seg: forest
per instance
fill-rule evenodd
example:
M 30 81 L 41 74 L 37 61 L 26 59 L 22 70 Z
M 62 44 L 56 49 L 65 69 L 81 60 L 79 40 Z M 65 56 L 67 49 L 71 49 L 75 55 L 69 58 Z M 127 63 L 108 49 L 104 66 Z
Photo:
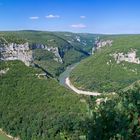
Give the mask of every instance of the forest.
M 64 88 L 59 85 L 55 79 L 42 77 L 40 80 L 36 75 L 36 73 L 40 73 L 42 71 L 34 68 L 25 66 L 22 62 L 15 61 L 7 62 L 1 62 L 1 68 L 4 69 L 9 68 L 9 70 L 5 75 L 1 75 L 0 86 L 0 127 L 9 134 L 22 140 L 62 140 L 68 140 L 66 139 L 75 140 L 99 140 L 106 139 L 104 140 L 113 139 L 132 139 L 136 140 L 140 139 L 140 84 L 138 83 L 135 84 L 131 90 L 131 88 L 126 91 L 119 91 L 116 95 L 107 94 L 103 94 L 97 97 L 89 96 L 79 96 Z M 96 99 L 106 99 L 98 104 Z

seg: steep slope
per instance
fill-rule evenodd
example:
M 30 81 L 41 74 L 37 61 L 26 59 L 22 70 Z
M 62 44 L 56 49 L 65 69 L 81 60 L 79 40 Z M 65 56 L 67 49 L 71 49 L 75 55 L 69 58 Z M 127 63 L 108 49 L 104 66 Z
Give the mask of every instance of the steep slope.
M 48 71 L 55 77 L 59 75 L 65 68 L 66 66 L 79 61 L 84 58 L 88 56 L 92 49 L 95 36 L 91 34 L 91 37 L 84 37 L 80 43 L 78 34 L 70 33 L 71 35 L 68 40 L 68 39 L 64 37 L 66 33 L 49 32 L 31 31 L 19 31 L 17 32 L 0 32 L 0 50 L 1 60 L 12 60 L 10 59 L 16 60 L 20 60 L 24 62 L 28 65 L 32 62 L 37 64 Z M 86 45 L 85 45 L 86 42 L 91 42 Z M 72 40 L 74 41 L 70 42 L 68 41 Z M 27 57 L 23 56 L 25 55 L 29 57 Z M 87 50 L 84 49 L 86 48 Z
M 0 86 L 0 127 L 9 134 L 15 137 L 19 137 L 23 140 L 44 140 L 48 139 L 53 140 L 63 139 L 63 137 L 70 139 L 79 139 L 80 136 L 87 134 L 81 129 L 84 125 L 84 119 L 87 115 L 86 103 L 82 102 L 82 97 L 77 96 L 68 90 L 62 87 L 53 79 L 47 79 L 43 76 L 39 75 L 42 71 L 25 66 L 22 62 L 16 61 L 1 62 L 1 72 L 4 71 L 6 72 L 1 73 Z
M 140 80 L 140 35 L 120 35 L 116 36 L 103 36 L 96 42 L 96 46 L 95 53 L 94 55 L 81 62 L 72 72 L 70 78 L 73 84 L 80 89 L 102 92 L 111 92 L 119 90 L 124 88 L 128 86 L 134 82 L 138 80 Z
M 139 84 L 137 83 L 132 89 L 125 92 L 122 92 L 122 91 L 117 94 L 113 95 L 106 94 L 99 98 L 93 98 L 90 100 L 90 104 L 92 112 L 92 116 L 89 124 L 90 132 L 89 130 L 88 140 L 115 140 L 122 140 L 120 139 L 129 140 L 139 140 L 140 138 L 140 128 L 139 130 L 140 124 L 140 82 Z
M 66 40 L 76 48 L 74 49 L 80 50 L 78 51 L 84 52 L 88 54 L 91 54 L 91 51 L 94 45 L 95 40 L 98 35 L 94 34 L 84 33 L 79 33 L 63 32 L 55 32 L 54 34 L 58 35 L 56 36 L 62 36 L 60 37 Z
M 121 92 L 117 94 L 113 95 L 103 95 L 97 98 L 84 98 L 81 96 L 77 96 L 71 92 L 58 85 L 56 81 L 52 79 L 46 79 L 46 77 L 40 77 L 38 76 L 42 71 L 25 66 L 22 62 L 16 61 L 12 61 L 10 62 L 1 62 L 1 66 L 0 93 L 0 127 L 9 134 L 15 137 L 25 140 L 58 140 L 69 139 L 73 140 L 114 139 L 130 139 L 140 138 L 139 131 L 139 127 L 140 101 L 139 103 L 140 95 L 140 86 L 136 85 L 134 89 L 125 92 Z M 87 100 L 88 104 L 85 104 Z
M 66 139 L 75 140 L 88 140 L 117 139 L 140 139 L 140 133 L 139 129 L 140 123 L 140 86 L 132 83 L 140 79 L 140 66 L 139 61 L 140 55 L 139 51 L 140 39 L 140 35 L 135 36 L 132 35 L 128 36 L 102 36 L 101 39 L 96 40 L 95 48 L 93 51 L 94 55 L 83 61 L 73 70 L 71 82 L 75 81 L 75 86 L 79 85 L 83 89 L 106 91 L 115 91 L 119 94 L 103 94 L 97 97 L 86 97 L 74 94 L 73 92 L 61 87 L 55 79 L 51 78 L 50 73 L 47 73 L 46 69 L 40 68 L 41 64 L 37 65 L 43 61 L 46 63 L 46 59 L 50 64 L 50 66 L 55 65 L 54 62 L 59 63 L 54 58 L 53 49 L 43 44 L 29 43 L 29 50 L 24 48 L 25 50 L 21 52 L 23 54 L 29 51 L 33 51 L 34 64 L 37 60 L 38 62 L 36 67 L 26 66 L 24 60 L 23 62 L 15 60 L 13 61 L 0 61 L 0 119 L 0 126 L 6 133 L 19 138 L 22 140 L 62 140 Z M 23 38 L 11 35 L 11 39 L 13 38 L 15 46 L 10 49 L 11 54 L 7 56 L 12 56 L 15 49 L 21 50 L 21 44 L 24 44 L 30 41 Z M 0 46 L 1 50 L 12 41 L 6 37 L 1 39 L 1 43 Z M 2 50 L 1 57 L 8 58 L 3 55 L 3 51 Z M 126 89 L 123 92 L 118 90 L 124 88 Z M 62 65 L 60 62 L 59 64 L 60 68 Z M 82 85 L 79 81 L 83 81 Z M 16 54 L 18 57 L 19 53 Z M 17 57 L 15 58 L 21 60 Z M 6 38 L 7 44 L 5 41 Z

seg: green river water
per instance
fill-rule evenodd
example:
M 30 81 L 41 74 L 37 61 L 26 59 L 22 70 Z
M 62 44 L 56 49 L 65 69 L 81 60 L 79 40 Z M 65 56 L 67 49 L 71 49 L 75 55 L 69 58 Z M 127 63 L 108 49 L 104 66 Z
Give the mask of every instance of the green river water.
M 69 77 L 71 72 L 80 62 L 73 64 L 67 67 L 65 71 L 61 74 L 60 73 L 59 80 L 60 85 L 62 85 L 68 88 L 69 88 L 65 83 L 66 78 Z

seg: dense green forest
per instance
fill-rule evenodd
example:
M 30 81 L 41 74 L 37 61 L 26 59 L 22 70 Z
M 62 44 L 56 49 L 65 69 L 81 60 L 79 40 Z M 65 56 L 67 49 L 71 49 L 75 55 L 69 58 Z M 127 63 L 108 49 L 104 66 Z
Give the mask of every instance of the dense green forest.
M 34 65 L 27 67 L 23 62 L 17 61 L 0 61 L 0 128 L 7 133 L 22 140 L 133 140 L 139 140 L 140 138 L 140 65 L 126 62 L 116 63 L 114 59 L 110 54 L 121 52 L 127 53 L 133 49 L 137 50 L 137 56 L 140 57 L 139 44 L 140 44 L 139 35 L 100 36 L 101 39 L 106 40 L 113 40 L 113 45 L 109 47 L 105 47 L 96 52 L 94 55 L 81 61 L 79 65 L 73 70 L 70 78 L 74 85 L 82 89 L 91 90 L 95 90 L 103 92 L 102 95 L 96 97 L 92 96 L 76 95 L 74 92 L 59 85 L 57 78 L 65 69 L 67 65 L 72 64 L 88 56 L 89 51 L 94 43 L 90 40 L 97 35 L 85 34 L 74 34 L 67 32 L 54 32 L 56 33 L 48 32 L 24 31 L 20 32 L 0 32 L 0 44 L 5 43 L 5 38 L 8 42 L 21 43 L 29 42 L 30 44 L 41 43 L 51 46 L 58 46 L 61 51 L 59 52 L 65 52 L 62 58 L 64 63 L 62 64 L 54 61 L 54 54 L 48 50 L 36 49 L 31 48 L 33 51 Z M 87 46 L 81 46 L 79 41 L 78 35 L 79 35 L 82 43 L 85 43 L 86 36 Z M 49 44 L 49 40 L 53 38 L 57 41 L 53 41 L 53 44 Z M 105 94 L 108 92 L 112 92 L 113 91 L 117 92 L 114 94 Z M 69 45 L 70 49 L 65 50 L 65 46 Z M 133 69 L 137 69 L 137 73 L 132 72 Z M 111 64 L 107 65 L 108 60 L 111 60 Z M 1 71 L 3 70 L 7 71 L 4 73 Z M 70 43 L 67 41 L 71 41 L 76 40 Z M 42 40 L 39 39 L 41 35 Z M 39 75 L 44 74 L 45 71 L 46 75 Z M 36 63 L 38 67 L 35 66 Z
M 109 47 L 107 46 L 99 50 L 92 56 L 82 61 L 72 72 L 70 77 L 73 84 L 81 89 L 84 89 L 92 91 L 107 92 L 112 92 L 117 91 L 126 87 L 130 85 L 134 82 L 140 79 L 140 65 L 135 63 L 132 63 L 124 61 L 117 63 L 113 56 L 111 56 L 115 53 L 123 53 L 125 54 L 132 51 L 136 51 L 137 58 L 140 58 L 140 46 L 139 48 L 140 42 L 140 35 L 116 35 L 112 36 L 102 36 L 101 39 L 106 40 L 113 40 L 112 46 Z
M 67 137 L 71 139 L 79 139 L 79 136 L 85 135 L 85 132 L 81 130 L 82 125 L 83 126 L 85 118 L 87 115 L 87 109 L 86 104 L 82 102 L 83 98 L 62 87 L 53 79 L 49 78 L 50 79 L 43 78 L 39 79 L 36 74 L 41 72 L 40 70 L 29 68 L 22 63 L 18 61 L 11 62 L 1 62 L 1 69 L 9 68 L 8 74 L 1 75 L 0 86 L 0 128 L 1 128 L 8 133 L 10 133 L 12 136 L 19 137 L 23 140 L 44 140 L 48 139 L 53 140 L 63 139 L 63 137 Z
M 121 91 L 114 95 L 103 95 L 100 97 L 98 97 L 98 101 L 99 99 L 101 100 L 100 104 L 98 103 L 97 102 L 96 98 L 90 98 L 89 103 L 92 113 L 91 119 L 88 122 L 88 128 L 90 128 L 89 135 L 88 139 L 91 140 L 130 140 L 139 140 L 140 138 L 140 83 L 137 83 L 133 88 L 125 92 Z
M 21 140 L 55 140 L 68 140 L 66 139 L 75 140 L 99 140 L 106 139 L 104 140 L 113 139 L 132 139 L 136 140 L 140 138 L 140 123 L 139 118 L 140 112 L 140 86 L 138 82 L 133 88 L 126 91 L 121 91 L 114 95 L 106 94 L 97 97 L 91 96 L 86 97 L 78 95 L 78 96 L 66 89 L 60 86 L 55 79 L 42 77 L 43 78 L 39 78 L 35 75 L 42 72 L 40 70 L 27 67 L 22 63 L 18 61 L 12 61 L 10 62 L 1 62 L 1 69 L 9 68 L 9 71 L 5 74 L 1 75 L 0 86 L 0 127 L 9 134 L 15 137 L 20 137 Z M 97 99 L 102 99 L 99 105 L 97 102 Z

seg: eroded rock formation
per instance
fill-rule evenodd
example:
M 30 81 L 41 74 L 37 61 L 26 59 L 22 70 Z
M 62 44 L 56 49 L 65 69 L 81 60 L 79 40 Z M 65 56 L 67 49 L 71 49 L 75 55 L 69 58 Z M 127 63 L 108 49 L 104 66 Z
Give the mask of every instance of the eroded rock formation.
M 0 43 L 0 60 L 8 61 L 9 60 L 19 60 L 25 63 L 25 65 L 29 66 L 32 63 L 33 59 L 32 53 L 32 49 L 42 49 L 52 52 L 54 55 L 54 60 L 58 62 L 63 63 L 62 59 L 59 53 L 59 51 L 57 47 L 48 47 L 47 45 L 39 44 L 34 44 L 30 46 L 28 42 L 23 44 L 10 43 L 6 42 L 4 43 Z
M 127 53 L 126 54 L 122 52 L 118 53 L 114 53 L 112 56 L 114 57 L 116 62 L 119 63 L 123 61 L 129 62 L 132 63 L 140 64 L 140 58 L 138 58 L 136 54 L 136 50 L 132 50 Z
M 95 42 L 94 47 L 92 49 L 92 54 L 94 54 L 94 52 L 104 47 L 109 46 L 109 47 L 112 46 L 113 40 L 100 40 L 99 37 L 98 37 Z
M 19 44 L 13 43 L 9 43 L 7 44 L 0 44 L 0 60 L 6 60 L 4 61 L 13 60 L 19 60 L 25 63 L 25 65 L 29 66 L 31 64 L 32 60 L 32 52 L 29 47 L 29 43 Z

